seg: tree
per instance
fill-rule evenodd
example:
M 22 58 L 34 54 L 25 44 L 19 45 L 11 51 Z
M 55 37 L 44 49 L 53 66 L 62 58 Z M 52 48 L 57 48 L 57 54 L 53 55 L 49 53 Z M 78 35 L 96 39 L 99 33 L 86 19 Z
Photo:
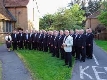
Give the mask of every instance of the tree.
M 52 26 L 52 24 L 54 21 L 54 16 L 51 14 L 47 14 L 42 18 L 40 18 L 40 23 L 39 21 L 40 25 L 40 29 L 46 29 Z
M 63 29 L 71 29 L 75 27 L 76 25 L 81 26 L 82 26 L 83 20 L 85 20 L 84 13 L 85 13 L 80 7 L 78 4 L 74 4 L 73 6 L 68 9 L 64 8 L 57 9 L 59 10 L 55 13 L 53 14 L 48 14 L 44 16 L 44 17 L 40 19 L 40 29 L 54 29 L 58 30 Z
M 102 8 L 101 13 L 98 17 L 98 20 L 104 25 L 107 27 L 107 0 L 104 0 L 102 3 L 103 9 Z

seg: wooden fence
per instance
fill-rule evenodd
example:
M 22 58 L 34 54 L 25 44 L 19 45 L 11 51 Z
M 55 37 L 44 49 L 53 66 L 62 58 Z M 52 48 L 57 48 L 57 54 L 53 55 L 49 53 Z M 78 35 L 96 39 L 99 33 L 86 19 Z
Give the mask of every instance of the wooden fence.
M 94 38 L 95 36 L 95 39 L 100 40 L 107 40 L 107 33 L 98 33 L 100 34 L 95 34 Z

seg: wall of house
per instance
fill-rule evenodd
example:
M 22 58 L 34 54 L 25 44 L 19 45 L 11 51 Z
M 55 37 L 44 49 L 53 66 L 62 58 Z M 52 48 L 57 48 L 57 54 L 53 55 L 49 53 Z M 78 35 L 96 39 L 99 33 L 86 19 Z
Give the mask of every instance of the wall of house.
M 8 9 L 11 13 L 17 20 L 17 22 L 15 24 L 15 28 L 21 28 L 25 31 L 27 29 L 28 29 L 27 16 L 27 8 L 25 7 L 16 7 L 18 8 L 11 7 L 13 8 L 8 8 Z
M 86 23 L 85 28 L 92 28 L 92 30 L 96 30 L 94 29 L 96 28 L 99 23 L 100 25 L 100 23 L 97 18 L 93 18 L 95 19 L 87 19 Z
M 28 29 L 34 29 L 39 30 L 39 15 L 36 3 L 36 0 L 30 0 L 27 6 L 27 11 L 28 15 L 27 13 L 28 17 Z

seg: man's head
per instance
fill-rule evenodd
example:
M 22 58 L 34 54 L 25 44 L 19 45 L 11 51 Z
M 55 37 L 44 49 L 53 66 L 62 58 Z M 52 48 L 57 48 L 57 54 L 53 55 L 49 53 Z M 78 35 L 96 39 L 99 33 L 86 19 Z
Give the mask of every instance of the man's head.
M 72 30 L 70 30 L 70 34 L 74 34 L 74 31 Z
M 64 34 L 62 29 L 61 31 L 60 29 L 60 35 L 63 35 Z
M 65 30 L 65 35 L 68 36 L 69 35 L 69 31 L 67 30 Z

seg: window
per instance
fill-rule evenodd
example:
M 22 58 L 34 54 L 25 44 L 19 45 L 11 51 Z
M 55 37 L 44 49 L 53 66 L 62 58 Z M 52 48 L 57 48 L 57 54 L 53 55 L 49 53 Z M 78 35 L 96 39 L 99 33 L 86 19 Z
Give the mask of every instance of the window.
M 33 20 L 34 22 L 34 17 L 35 13 L 34 12 L 34 7 L 33 10 Z
M 7 21 L 4 23 L 5 25 L 3 28 L 3 32 L 12 32 L 12 23 Z

